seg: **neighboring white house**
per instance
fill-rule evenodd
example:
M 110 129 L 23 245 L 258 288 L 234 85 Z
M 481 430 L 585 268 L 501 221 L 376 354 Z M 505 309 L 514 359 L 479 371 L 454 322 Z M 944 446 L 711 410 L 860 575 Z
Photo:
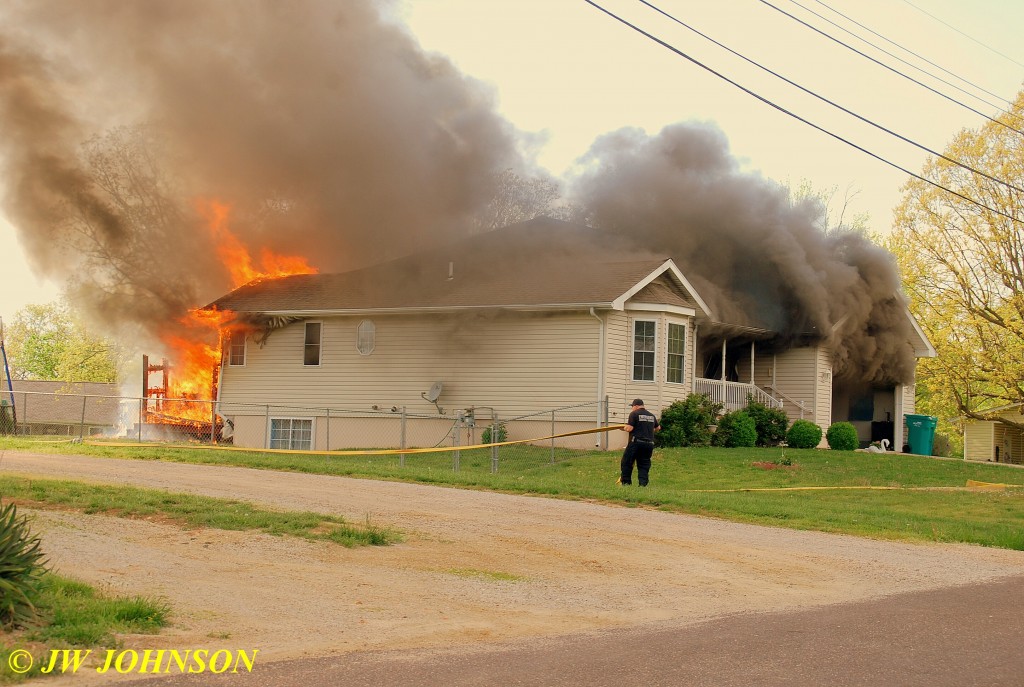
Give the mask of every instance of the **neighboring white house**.
M 964 427 L 964 459 L 971 460 L 1024 464 L 1024 432 L 1011 426 L 995 421 L 983 421 L 968 419 Z M 1018 423 L 1024 423 L 1024 404 L 1013 404 L 992 411 L 1000 416 Z
M 834 389 L 829 347 L 811 337 L 778 351 L 770 331 L 720 322 L 675 263 L 667 256 L 595 245 L 588 229 L 543 218 L 475 237 L 455 245 L 342 274 L 302 275 L 250 283 L 207 306 L 236 313 L 245 326 L 227 335 L 218 388 L 219 412 L 234 423 L 234 440 L 238 445 L 319 448 L 394 446 L 394 439 L 379 432 L 379 416 L 351 417 L 352 411 L 399 407 L 420 417 L 404 446 L 433 445 L 437 426 L 425 420 L 442 408 L 472 413 L 479 420 L 516 418 L 567 406 L 592 404 L 588 417 L 558 424 L 559 431 L 624 421 L 632 398 L 640 396 L 655 413 L 694 392 L 705 393 L 730 409 L 744 406 L 748 394 L 769 405 L 784 408 L 791 420 L 804 417 L 826 428 L 855 406 L 867 424 L 861 439 L 870 441 L 871 423 L 889 421 L 895 446 L 903 444 L 903 413 L 913 412 L 913 385 L 876 389 Z M 544 436 L 540 421 L 509 426 L 510 439 Z M 910 343 L 925 356 L 930 347 L 923 338 Z M 611 447 L 621 446 L 625 433 L 611 432 Z

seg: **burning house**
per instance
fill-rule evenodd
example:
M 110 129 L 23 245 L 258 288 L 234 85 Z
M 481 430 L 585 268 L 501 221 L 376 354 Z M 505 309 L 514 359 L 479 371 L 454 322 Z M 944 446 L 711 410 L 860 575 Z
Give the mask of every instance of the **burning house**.
M 626 400 L 639 395 L 654 408 L 698 390 L 732 405 L 747 392 L 818 424 L 851 419 L 865 442 L 883 434 L 902 444 L 902 415 L 912 411 L 915 359 L 932 351 L 898 296 L 900 284 L 891 256 L 860 235 L 822 225 L 822 207 L 794 200 L 780 185 L 741 169 L 721 131 L 705 124 L 676 124 L 654 135 L 628 128 L 601 136 L 581 159 L 560 200 L 586 218 L 587 229 L 542 221 L 471 237 L 474 218 L 499 201 L 530 218 L 519 197 L 500 197 L 502 170 L 533 174 L 518 132 L 496 112 L 493 92 L 421 46 L 378 2 L 306 0 L 284 9 L 278 2 L 210 2 L 75 4 L 43 0 L 4 5 L 0 65 L 0 165 L 16 183 L 4 190 L 3 208 L 40 276 L 73 277 L 69 292 L 77 309 L 107 331 L 172 361 L 167 398 L 208 398 L 216 378 L 221 414 L 235 421 L 236 442 L 261 446 L 274 429 L 289 428 L 307 446 L 373 445 L 371 436 L 348 435 L 325 408 L 494 408 L 501 414 L 608 400 L 607 421 L 619 420 Z
M 863 379 L 847 381 L 834 375 L 843 335 L 842 322 L 829 331 L 785 333 L 722 317 L 669 256 L 630 248 L 628 243 L 582 226 L 541 218 L 404 258 L 345 273 L 292 276 L 247 284 L 214 301 L 208 308 L 246 324 L 232 335 L 220 373 L 219 412 L 232 421 L 238 445 L 269 446 L 269 438 L 301 428 L 290 448 L 324 449 L 387 445 L 371 418 L 348 418 L 336 411 L 398 406 L 428 416 L 439 399 L 423 392 L 437 387 L 446 407 L 490 409 L 501 417 L 527 416 L 563 406 L 593 404 L 596 421 L 622 422 L 630 399 L 639 396 L 657 410 L 692 393 L 705 393 L 731 410 L 745 405 L 748 394 L 768 405 L 783 408 L 791 419 L 804 418 L 826 427 L 835 420 L 853 420 L 864 443 L 883 436 L 898 446 L 904 441 L 903 414 L 913 412 L 913 378 L 885 383 Z M 902 345 L 913 355 L 930 355 L 930 346 L 903 307 L 910 334 Z M 520 439 L 545 432 L 522 427 Z

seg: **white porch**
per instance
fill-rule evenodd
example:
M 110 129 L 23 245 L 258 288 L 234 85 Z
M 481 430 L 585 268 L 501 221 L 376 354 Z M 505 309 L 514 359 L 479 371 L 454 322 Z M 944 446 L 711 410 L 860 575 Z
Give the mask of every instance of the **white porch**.
M 770 408 L 783 409 L 782 401 L 771 396 L 768 392 L 753 384 L 701 378 L 694 378 L 694 392 L 698 394 L 705 394 L 712 402 L 722 404 L 724 411 L 734 411 L 746 407 L 748 396 L 752 396 L 753 400 Z

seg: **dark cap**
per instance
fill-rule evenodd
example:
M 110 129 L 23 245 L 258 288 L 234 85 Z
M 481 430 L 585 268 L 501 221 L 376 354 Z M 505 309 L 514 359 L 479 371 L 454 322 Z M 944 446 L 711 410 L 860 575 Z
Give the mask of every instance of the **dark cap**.
M 632 401 L 631 406 L 643 406 L 644 404 L 643 400 L 639 398 L 637 398 Z

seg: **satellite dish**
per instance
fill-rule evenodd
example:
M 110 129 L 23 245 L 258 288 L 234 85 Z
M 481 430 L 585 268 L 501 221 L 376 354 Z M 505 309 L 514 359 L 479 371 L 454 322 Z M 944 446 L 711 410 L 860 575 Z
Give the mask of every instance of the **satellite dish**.
M 439 381 L 433 383 L 429 391 L 421 395 L 427 400 L 432 403 L 437 401 L 443 389 L 443 382 Z
M 444 413 L 443 409 L 436 403 L 442 391 L 443 387 L 443 382 L 439 381 L 435 381 L 427 392 L 421 393 L 421 397 L 434 404 L 440 414 Z

